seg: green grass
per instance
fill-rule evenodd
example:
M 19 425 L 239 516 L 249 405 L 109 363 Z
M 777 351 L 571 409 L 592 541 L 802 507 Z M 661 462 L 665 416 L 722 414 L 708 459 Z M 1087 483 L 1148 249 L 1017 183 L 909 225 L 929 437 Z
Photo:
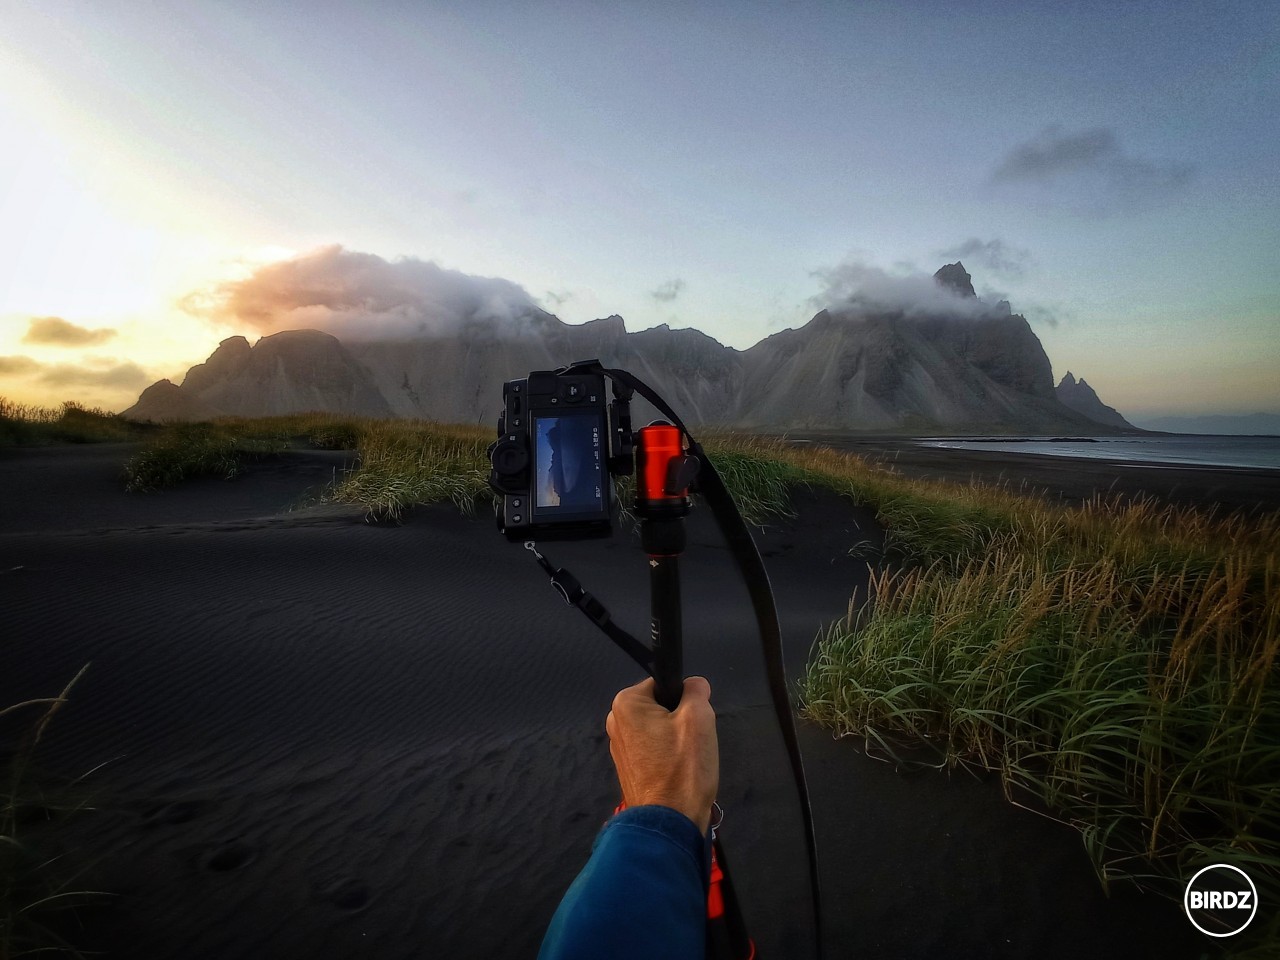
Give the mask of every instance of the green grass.
M 858 736 L 873 750 L 888 752 L 925 741 L 938 745 L 947 762 L 998 771 L 1010 796 L 1033 801 L 1080 828 L 1100 877 L 1186 877 L 1197 866 L 1224 860 L 1247 868 L 1271 903 L 1280 893 L 1280 515 L 1223 515 L 1138 501 L 1097 499 L 1078 508 L 1022 497 L 999 488 L 903 480 L 828 450 L 791 451 L 757 445 L 760 455 L 818 474 L 825 484 L 874 509 L 886 531 L 886 562 L 873 577 L 870 602 L 822 633 L 802 689 L 806 714 L 839 734 Z
M 1078 829 L 1103 885 L 1127 878 L 1180 897 L 1181 883 L 1202 865 L 1228 861 L 1248 871 L 1266 904 L 1280 901 L 1280 513 L 1232 514 L 1101 497 L 1076 508 L 1016 494 L 1003 487 L 909 480 L 834 450 L 742 438 L 708 450 L 760 462 L 738 476 L 753 476 L 751 497 L 795 481 L 824 486 L 872 509 L 886 532 L 869 599 L 820 634 L 801 690 L 805 715 L 839 735 L 859 737 L 869 751 L 900 760 L 928 743 L 943 765 L 975 767 L 999 773 L 1009 798 L 1048 812 Z M 1280 914 L 1262 917 L 1231 945 L 1234 957 L 1270 956 L 1280 935 Z M 871 555 L 865 543 L 852 552 Z

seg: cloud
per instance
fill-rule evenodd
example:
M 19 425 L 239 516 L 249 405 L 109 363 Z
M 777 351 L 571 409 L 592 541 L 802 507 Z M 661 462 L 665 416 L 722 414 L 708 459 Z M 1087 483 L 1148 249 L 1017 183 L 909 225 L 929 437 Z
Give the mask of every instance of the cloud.
M 936 255 L 947 260 L 966 260 L 979 265 L 995 273 L 1013 277 L 1021 277 L 1031 260 L 1030 252 L 1024 248 L 1011 247 L 998 238 L 984 241 L 976 237 L 972 237 L 953 247 L 938 251 Z
M 24 343 L 64 346 L 83 346 L 99 344 L 116 337 L 117 330 L 110 328 L 91 329 L 79 326 L 56 316 L 31 318 L 27 333 L 23 337 Z
M 883 313 L 901 313 L 907 316 L 945 315 L 970 317 L 987 315 L 993 310 L 993 306 L 975 298 L 965 297 L 940 284 L 930 275 L 917 272 L 893 274 L 858 260 L 849 260 L 835 267 L 818 270 L 812 274 L 823 284 L 823 290 L 809 301 L 811 306 L 830 309 L 834 312 Z
M 544 292 L 543 301 L 551 305 L 553 309 L 558 309 L 566 303 L 573 299 L 574 295 L 571 291 L 566 290 L 560 291 L 549 291 Z
M 1123 149 L 1114 130 L 1106 127 L 1098 127 L 1067 134 L 1057 125 L 1046 128 L 1031 139 L 1013 148 L 998 165 L 991 176 L 992 183 L 1005 186 L 1021 185 L 1047 191 L 1072 191 L 1077 198 L 1084 198 L 1097 210 L 1105 212 L 1108 207 L 1145 205 L 1181 191 L 1195 176 L 1196 168 L 1188 164 L 1158 162 L 1130 154 Z
M 132 361 L 121 362 L 107 357 L 84 364 L 60 363 L 44 367 L 40 377 L 41 381 L 52 386 L 67 387 L 101 387 L 121 389 L 137 389 L 150 384 L 155 378 Z
M 0 356 L 0 375 L 22 377 L 53 387 L 104 388 L 120 390 L 137 390 L 149 384 L 156 378 L 134 362 L 108 357 L 90 357 L 82 363 L 43 364 L 28 356 Z
M 506 279 L 476 277 L 413 258 L 390 261 L 373 254 L 345 250 L 341 245 L 331 245 L 259 268 L 247 279 L 223 283 L 210 290 L 197 291 L 182 300 L 183 309 L 241 327 L 246 325 L 267 334 L 287 329 L 314 328 L 351 339 L 383 339 L 451 334 L 470 322 L 514 323 L 540 309 L 533 298 L 520 286 Z
M 36 373 L 41 369 L 41 365 L 32 358 L 19 355 L 0 356 L 0 375 L 11 376 L 26 376 Z
M 1032 304 L 1021 311 L 1030 323 L 1047 325 L 1052 328 L 1056 329 L 1065 315 L 1063 310 Z
M 1043 131 L 1035 138 L 1014 148 L 993 174 L 995 180 L 1045 179 L 1110 162 L 1121 154 L 1114 131 L 1106 128 L 1096 128 L 1071 135 L 1061 135 L 1059 127 L 1053 126 Z
M 675 278 L 662 284 L 656 289 L 651 292 L 651 296 L 657 301 L 665 303 L 669 303 L 675 300 L 680 294 L 685 286 L 685 281 L 680 278 Z

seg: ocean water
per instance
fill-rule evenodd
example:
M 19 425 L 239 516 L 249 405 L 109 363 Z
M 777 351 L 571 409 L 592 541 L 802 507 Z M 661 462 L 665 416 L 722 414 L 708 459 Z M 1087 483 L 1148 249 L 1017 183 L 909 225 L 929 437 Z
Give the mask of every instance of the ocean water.
M 1012 454 L 1023 453 L 1066 457 L 1129 461 L 1137 463 L 1266 468 L 1280 469 L 1280 437 L 1189 435 L 1161 435 L 1137 437 L 1054 438 L 930 438 L 919 441 L 925 445 L 944 448 L 991 451 Z

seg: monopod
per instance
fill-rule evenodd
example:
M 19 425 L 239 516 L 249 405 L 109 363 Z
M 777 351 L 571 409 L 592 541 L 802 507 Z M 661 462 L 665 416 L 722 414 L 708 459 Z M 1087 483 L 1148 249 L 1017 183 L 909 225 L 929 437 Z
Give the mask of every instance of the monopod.
M 641 544 L 648 558 L 651 602 L 651 635 L 656 701 L 669 710 L 677 708 L 683 688 L 682 616 L 679 559 L 686 545 L 685 518 L 689 511 L 688 488 L 700 466 L 698 459 L 685 453 L 680 429 L 661 421 L 638 430 L 636 448 L 636 489 L 635 512 L 640 522 Z M 707 956 L 719 960 L 749 960 L 756 957 L 755 946 L 747 934 L 717 830 L 719 817 L 713 819 L 711 869 L 707 918 Z

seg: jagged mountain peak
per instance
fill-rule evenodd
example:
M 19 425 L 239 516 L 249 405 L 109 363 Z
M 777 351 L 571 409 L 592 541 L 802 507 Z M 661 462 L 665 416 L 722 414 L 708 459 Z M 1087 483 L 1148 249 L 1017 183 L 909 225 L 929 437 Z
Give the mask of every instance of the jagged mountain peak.
M 934 273 L 934 279 L 941 285 L 955 291 L 963 297 L 976 299 L 976 292 L 972 284 L 972 276 L 965 270 L 961 260 L 953 264 L 946 264 Z
M 1084 378 L 1076 378 L 1069 370 L 1056 387 L 1055 394 L 1060 403 L 1099 424 L 1124 429 L 1136 429 L 1116 409 L 1103 403 L 1095 391 Z

